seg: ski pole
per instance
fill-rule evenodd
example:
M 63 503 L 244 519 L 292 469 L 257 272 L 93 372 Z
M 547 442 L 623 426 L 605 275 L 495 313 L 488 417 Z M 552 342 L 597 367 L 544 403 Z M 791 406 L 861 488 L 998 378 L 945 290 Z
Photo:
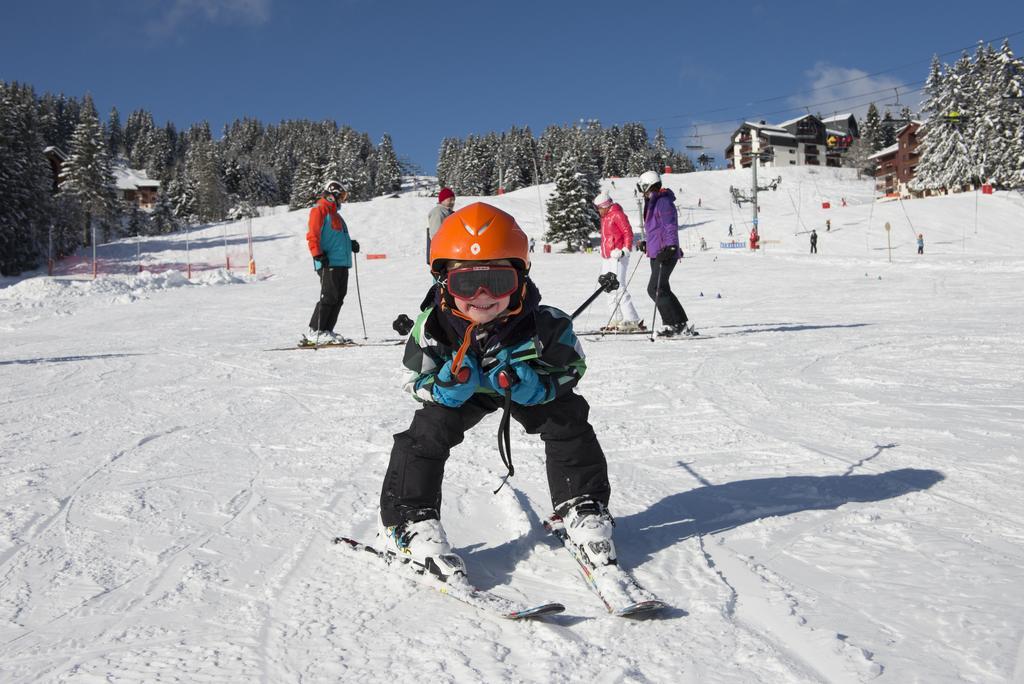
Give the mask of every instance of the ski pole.
M 368 339 L 366 330 L 364 313 L 361 301 L 361 296 L 359 282 L 357 254 L 352 254 L 354 268 L 355 270 L 355 280 L 356 284 L 357 298 L 364 335 L 364 340 Z
M 641 260 L 638 258 L 634 267 L 627 280 L 625 285 L 622 289 L 622 291 L 616 299 L 610 316 L 606 324 L 605 328 L 608 328 L 611 324 L 612 319 L 614 318 L 615 314 L 620 308 L 621 301 L 625 295 L 634 276 Z M 605 333 L 601 333 L 603 338 Z
M 611 292 L 618 288 L 619 284 L 616 276 L 612 273 L 605 273 L 598 277 L 599 288 L 571 314 L 571 319 L 575 319 L 580 314 L 603 292 Z
M 314 345 L 314 349 L 318 351 L 320 335 L 322 328 L 322 314 L 324 295 L 324 274 L 328 267 L 325 262 L 322 262 L 319 270 L 320 290 L 320 296 L 317 308 L 317 336 Z

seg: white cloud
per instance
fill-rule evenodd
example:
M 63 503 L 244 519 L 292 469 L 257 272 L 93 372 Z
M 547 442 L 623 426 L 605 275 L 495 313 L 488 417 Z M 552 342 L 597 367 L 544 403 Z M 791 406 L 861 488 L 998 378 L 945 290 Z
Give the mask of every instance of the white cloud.
M 174 0 L 160 16 L 149 24 L 150 33 L 167 35 L 171 33 L 181 26 L 196 20 L 225 25 L 259 25 L 269 21 L 271 0 Z
M 809 108 L 812 113 L 819 112 L 826 116 L 844 113 L 853 113 L 859 118 L 863 117 L 870 102 L 876 102 L 881 112 L 883 103 L 895 103 L 898 89 L 900 102 L 916 110 L 920 97 L 919 92 L 909 93 L 918 85 L 909 86 L 901 79 L 883 75 L 870 77 L 864 70 L 837 66 L 824 62 L 818 62 L 805 73 L 810 86 L 803 92 L 787 99 L 787 104 L 800 109 Z M 797 116 L 801 113 L 795 110 L 791 116 Z M 792 117 L 782 116 L 774 118 L 784 119 Z

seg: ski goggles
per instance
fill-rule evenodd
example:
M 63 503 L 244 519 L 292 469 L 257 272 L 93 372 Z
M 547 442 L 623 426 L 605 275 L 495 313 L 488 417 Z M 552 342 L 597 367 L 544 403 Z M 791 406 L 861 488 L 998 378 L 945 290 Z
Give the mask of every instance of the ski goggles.
M 456 298 L 464 300 L 474 299 L 481 291 L 496 299 L 508 296 L 515 292 L 519 285 L 519 278 L 517 270 L 510 266 L 474 266 L 455 269 L 447 273 L 447 290 Z

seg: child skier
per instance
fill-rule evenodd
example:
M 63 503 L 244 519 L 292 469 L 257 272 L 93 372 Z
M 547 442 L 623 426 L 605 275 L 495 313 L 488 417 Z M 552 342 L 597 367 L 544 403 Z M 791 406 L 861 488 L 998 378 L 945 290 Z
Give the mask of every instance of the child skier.
M 444 468 L 451 448 L 462 442 L 465 432 L 490 413 L 503 408 L 531 434 L 539 434 L 545 443 L 547 474 L 552 505 L 574 543 L 585 549 L 595 568 L 617 563 L 612 534 L 613 521 L 607 509 L 610 492 L 605 456 L 588 420 L 589 404 L 573 390 L 587 368 L 569 316 L 556 308 L 540 305 L 540 293 L 529 277 L 529 241 L 512 216 L 483 202 L 461 208 L 445 220 L 431 244 L 430 264 L 436 282 L 432 303 L 420 313 L 406 347 L 404 364 L 415 373 L 406 386 L 422 403 L 407 430 L 396 435 L 380 497 L 381 534 L 385 550 L 420 565 L 443 580 L 466 569 L 461 558 L 453 553 L 440 520 Z M 502 451 L 509 475 L 513 473 L 511 458 Z

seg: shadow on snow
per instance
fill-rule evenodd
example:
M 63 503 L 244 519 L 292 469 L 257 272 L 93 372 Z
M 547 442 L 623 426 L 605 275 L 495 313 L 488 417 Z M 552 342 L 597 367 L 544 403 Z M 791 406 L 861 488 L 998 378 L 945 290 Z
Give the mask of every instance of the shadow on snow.
M 630 567 L 642 565 L 654 554 L 694 536 L 723 532 L 761 519 L 814 510 L 833 510 L 848 503 L 881 501 L 928 489 L 946 478 L 939 471 L 905 468 L 877 474 L 817 476 L 795 476 L 746 480 L 720 485 L 709 485 L 671 495 L 636 514 L 618 518 L 616 540 L 622 557 Z
M 47 363 L 60 363 L 112 358 L 118 358 L 143 355 L 135 353 L 115 353 L 110 354 L 84 355 L 75 356 L 55 357 L 48 357 L 29 359 L 0 360 L 0 366 L 11 365 L 31 365 Z

